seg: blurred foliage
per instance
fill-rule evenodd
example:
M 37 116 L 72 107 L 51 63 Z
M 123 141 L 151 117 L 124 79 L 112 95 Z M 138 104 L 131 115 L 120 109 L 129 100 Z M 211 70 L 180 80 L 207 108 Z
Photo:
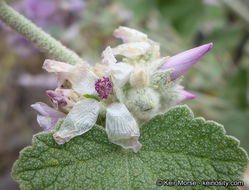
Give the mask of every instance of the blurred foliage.
M 115 45 L 120 42 L 112 37 L 112 31 L 120 25 L 132 27 L 147 33 L 151 39 L 160 43 L 162 55 L 173 55 L 187 49 L 212 41 L 214 45 L 212 50 L 193 68 L 185 75 L 184 84 L 187 90 L 197 94 L 197 98 L 186 103 L 193 109 L 196 116 L 201 116 L 219 122 L 224 125 L 228 133 L 240 139 L 242 145 L 249 153 L 249 21 L 249 2 L 245 0 L 152 0 L 135 0 L 131 1 L 115 0 L 85 0 L 85 9 L 79 14 L 80 18 L 73 23 L 62 28 L 56 25 L 49 26 L 46 30 L 93 64 L 100 60 L 100 54 L 107 45 Z M 7 134 L 9 139 L 16 137 L 15 128 L 19 131 L 19 135 L 28 139 L 17 138 L 16 145 L 7 146 L 11 141 L 0 135 L 0 154 L 3 154 L 3 147 L 9 147 L 8 151 L 16 146 L 17 150 L 30 143 L 31 135 L 40 130 L 35 120 L 35 113 L 30 110 L 29 105 L 37 101 L 49 102 L 45 95 L 45 90 L 38 87 L 25 87 L 18 85 L 18 77 L 26 73 L 34 75 L 43 73 L 41 66 L 46 56 L 35 51 L 29 55 L 21 55 L 14 49 L 18 46 L 14 43 L 8 43 L 8 39 L 17 34 L 0 25 L 0 33 L 1 37 L 0 46 L 0 116 L 1 130 L 9 131 L 1 134 Z M 23 49 L 32 47 L 24 44 Z M 29 135 L 20 135 L 25 133 Z

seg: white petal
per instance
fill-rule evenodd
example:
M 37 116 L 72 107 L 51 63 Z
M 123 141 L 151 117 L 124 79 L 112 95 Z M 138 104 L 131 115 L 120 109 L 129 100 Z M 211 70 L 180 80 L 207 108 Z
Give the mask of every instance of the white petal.
M 101 59 L 101 63 L 107 65 L 112 65 L 116 63 L 117 61 L 114 55 L 113 54 L 112 50 L 109 45 L 102 53 Z
M 128 43 L 117 46 L 117 47 L 112 49 L 114 55 L 122 55 L 127 57 L 130 58 L 145 54 L 151 47 L 151 44 L 148 42 L 130 42 L 132 43 Z
M 140 134 L 138 126 L 135 120 L 128 110 L 124 104 L 118 103 L 113 103 L 107 108 L 106 119 L 106 130 L 109 140 L 113 143 L 121 146 L 126 149 L 131 148 L 135 152 L 137 152 L 141 147 L 142 146 L 138 141 Z
M 44 63 L 42 68 L 49 72 L 54 72 L 58 73 L 59 72 L 67 72 L 71 71 L 72 68 L 73 70 L 74 66 L 66 63 L 53 60 L 47 59 L 46 59 Z
M 147 35 L 141 32 L 131 28 L 120 26 L 119 28 L 114 31 L 113 35 L 117 38 L 118 38 L 122 39 L 124 43 L 131 42 L 137 42 L 146 41 L 147 39 Z
M 130 83 L 132 87 L 139 88 L 143 88 L 147 86 L 148 86 L 149 82 L 148 69 L 145 67 L 140 65 L 136 65 L 132 73 L 131 74 L 130 79 Z
M 58 73 L 58 78 L 59 84 L 62 84 L 65 80 L 69 80 L 72 84 L 72 88 L 77 92 L 81 94 L 87 94 L 96 95 L 95 86 L 95 81 L 97 80 L 97 76 L 90 70 L 90 66 L 86 63 L 85 62 L 79 63 L 75 65 L 71 65 L 66 63 L 46 59 L 44 63 L 43 68 L 47 70 L 49 72 L 54 72 Z
M 54 72 L 58 74 L 58 82 L 57 86 L 60 87 L 61 87 L 68 77 L 68 73 L 72 71 L 74 67 L 75 66 L 66 63 L 53 60 L 47 59 L 46 59 L 44 63 L 42 68 L 46 70 L 48 72 Z
M 120 62 L 118 63 L 117 63 L 108 67 L 108 70 L 107 74 L 112 76 L 113 81 L 115 85 L 115 86 L 120 87 L 124 86 L 129 79 L 130 75 L 133 70 L 133 67 L 125 63 L 121 62 Z
M 72 88 L 77 92 L 81 94 L 84 94 L 97 95 L 97 93 L 95 89 L 95 83 L 98 78 L 91 70 L 89 70 L 88 66 L 78 64 L 75 66 L 77 66 L 71 74 L 70 72 L 70 79 L 69 79 L 72 84 Z
M 98 102 L 95 100 L 86 98 L 81 100 L 75 104 L 75 105 L 69 113 L 62 124 L 59 130 L 53 135 L 55 140 L 58 144 L 63 144 L 73 138 L 73 137 L 81 135 L 89 130 L 93 127 L 96 122 L 98 115 L 100 107 Z

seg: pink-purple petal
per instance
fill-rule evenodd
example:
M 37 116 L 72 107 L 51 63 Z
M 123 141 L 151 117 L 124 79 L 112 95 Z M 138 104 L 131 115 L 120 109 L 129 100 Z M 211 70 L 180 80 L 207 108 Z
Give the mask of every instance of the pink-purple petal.
M 196 98 L 196 95 L 184 90 L 179 90 L 179 92 L 181 96 L 182 97 L 183 97 L 179 102 L 179 103 L 192 99 Z
M 54 107 L 58 110 L 67 111 L 72 108 L 75 102 L 73 101 L 71 95 L 72 97 L 73 91 L 70 89 L 57 89 L 55 90 L 47 90 L 46 92 L 50 99 L 53 104 Z
M 209 43 L 183 52 L 178 54 L 170 58 L 159 68 L 165 70 L 170 69 L 174 69 L 174 70 L 170 75 L 171 80 L 174 80 L 181 76 L 188 70 L 196 64 L 212 47 L 213 45 L 213 43 Z
M 56 118 L 48 117 L 40 115 L 37 115 L 37 121 L 40 126 L 43 130 L 44 131 L 50 131 L 55 129 L 56 128 L 56 124 L 60 118 Z
M 43 128 L 44 131 L 50 131 L 54 129 L 55 129 L 57 121 L 61 118 L 64 118 L 65 116 L 65 114 L 54 109 L 50 107 L 46 104 L 41 102 L 37 102 L 37 103 L 31 105 L 31 107 L 41 114 L 37 116 L 38 125 L 39 124 L 41 128 Z
M 60 116 L 64 116 L 64 114 L 50 107 L 46 104 L 42 102 L 38 102 L 36 103 L 31 105 L 31 107 L 41 114 L 41 115 L 46 116 L 56 117 Z

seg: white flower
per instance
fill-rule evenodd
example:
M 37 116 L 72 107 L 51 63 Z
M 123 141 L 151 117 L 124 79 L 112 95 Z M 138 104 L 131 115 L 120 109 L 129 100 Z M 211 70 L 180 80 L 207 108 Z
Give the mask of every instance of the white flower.
M 72 84 L 72 89 L 77 93 L 84 96 L 76 103 L 66 117 L 59 130 L 54 133 L 54 138 L 58 144 L 63 144 L 76 136 L 82 135 L 93 127 L 97 120 L 100 110 L 100 102 L 104 103 L 106 107 L 106 126 L 105 126 L 108 137 L 110 141 L 125 148 L 131 148 L 135 153 L 141 148 L 141 144 L 138 142 L 139 132 L 138 124 L 126 107 L 115 95 L 115 90 L 111 91 L 111 89 L 115 89 L 122 88 L 125 83 L 129 80 L 129 76 L 132 71 L 133 67 L 124 63 L 117 63 L 112 54 L 109 47 L 107 47 L 102 56 L 102 63 L 106 64 L 106 77 L 99 79 L 91 69 L 92 69 L 88 64 L 82 63 L 75 65 L 68 65 L 64 63 L 51 60 L 46 60 L 44 64 L 45 69 L 50 72 L 56 72 L 58 75 L 60 83 L 67 80 Z M 112 77 L 113 83 L 111 81 L 108 77 Z
M 160 112 L 164 112 L 171 107 L 183 101 L 195 98 L 195 95 L 183 90 L 183 87 L 179 84 L 181 80 L 181 76 L 208 52 L 212 47 L 211 43 L 186 51 L 172 57 L 166 57 L 160 58 L 160 48 L 159 44 L 148 39 L 147 35 L 136 30 L 125 27 L 120 27 L 114 31 L 114 36 L 123 40 L 124 43 L 114 48 L 108 47 L 103 51 L 101 58 L 101 62 L 92 67 L 86 62 L 79 63 L 75 65 L 70 65 L 66 63 L 50 60 L 45 60 L 43 67 L 49 72 L 53 72 L 57 73 L 58 79 L 58 85 L 56 91 L 46 91 L 56 109 L 53 109 L 40 103 L 31 106 L 39 112 L 38 121 L 43 128 L 48 131 L 55 129 L 55 124 L 59 118 L 65 118 L 59 129 L 53 134 L 55 141 L 59 144 L 63 144 L 75 137 L 83 134 L 90 130 L 96 123 L 99 116 L 105 115 L 106 119 L 105 126 L 109 141 L 126 149 L 131 149 L 135 152 L 139 151 L 142 145 L 138 141 L 140 135 L 138 125 L 150 119 Z M 118 62 L 115 56 L 118 55 L 123 56 L 122 61 Z

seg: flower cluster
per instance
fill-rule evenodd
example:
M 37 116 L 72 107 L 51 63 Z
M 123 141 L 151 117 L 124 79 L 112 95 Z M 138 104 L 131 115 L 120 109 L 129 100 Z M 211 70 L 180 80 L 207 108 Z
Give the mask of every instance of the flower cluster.
M 88 63 L 84 62 L 73 65 L 52 60 L 45 60 L 43 68 L 49 72 L 53 72 L 57 73 L 58 79 L 58 88 L 54 91 L 46 91 L 53 105 L 53 109 L 42 103 L 37 103 L 31 106 L 40 113 L 37 119 L 39 124 L 47 131 L 55 129 L 56 120 L 64 118 L 62 125 L 53 135 L 55 140 L 58 144 L 63 144 L 71 139 L 88 131 L 93 127 L 100 116 L 105 116 L 105 127 L 109 140 L 113 143 L 121 146 L 126 149 L 131 148 L 136 153 L 142 146 L 138 140 L 140 135 L 139 130 L 139 125 L 144 122 L 147 121 L 157 114 L 164 112 L 172 106 L 184 101 L 195 98 L 195 95 L 184 90 L 180 84 L 181 76 L 203 57 L 212 47 L 212 43 L 208 44 L 183 52 L 172 57 L 160 57 L 160 48 L 159 44 L 149 39 L 146 34 L 130 28 L 124 27 L 120 27 L 114 31 L 114 37 L 122 39 L 123 43 L 114 48 L 108 47 L 103 51 L 101 58 L 101 62 L 92 67 Z M 123 56 L 122 61 L 118 62 L 116 58 L 117 54 Z

